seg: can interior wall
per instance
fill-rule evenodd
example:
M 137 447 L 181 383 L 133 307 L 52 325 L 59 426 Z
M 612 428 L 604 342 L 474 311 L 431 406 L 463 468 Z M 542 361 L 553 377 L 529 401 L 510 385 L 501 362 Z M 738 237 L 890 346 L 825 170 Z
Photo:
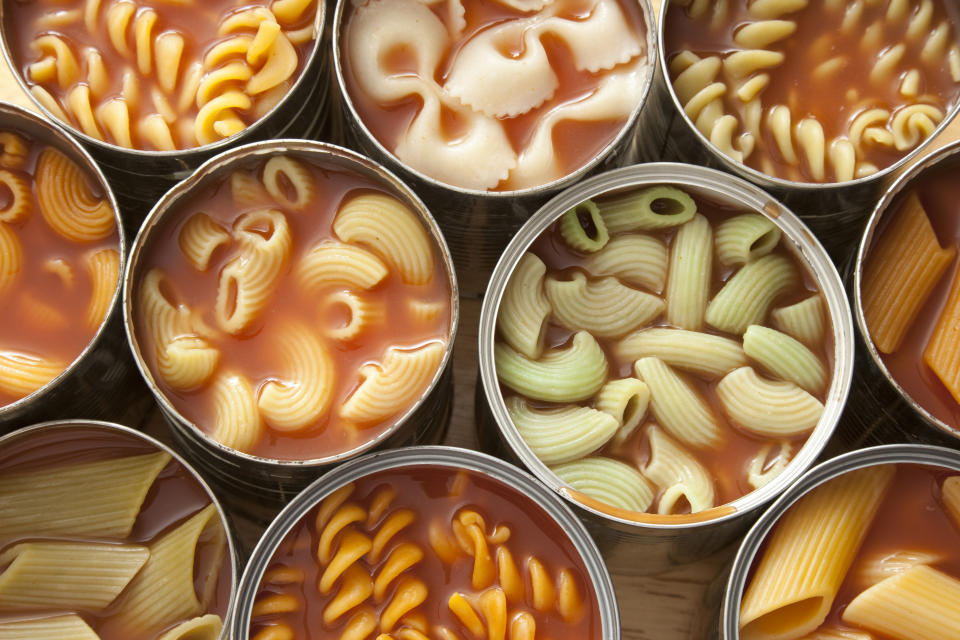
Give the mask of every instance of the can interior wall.
M 914 464 L 944 467 L 960 473 L 960 453 L 949 449 L 927 445 L 905 444 L 876 446 L 849 452 L 820 464 L 805 474 L 784 493 L 758 520 L 743 540 L 734 559 L 721 603 L 707 605 L 705 613 L 709 615 L 719 609 L 720 614 L 710 637 L 725 640 L 739 640 L 739 616 L 741 601 L 750 569 L 763 542 L 781 516 L 802 497 L 818 486 L 845 473 L 871 466 L 886 464 Z
M 341 125 L 348 146 L 359 150 L 396 173 L 417 192 L 435 216 L 451 249 L 462 295 L 473 298 L 483 297 L 490 275 L 508 241 L 534 212 L 556 193 L 589 175 L 638 162 L 659 159 L 667 131 L 646 106 L 655 77 L 659 72 L 655 57 L 658 49 L 655 17 L 650 0 L 637 0 L 646 27 L 645 46 L 648 67 L 641 99 L 616 137 L 590 162 L 567 176 L 544 185 L 513 191 L 481 191 L 447 185 L 404 164 L 376 138 L 362 120 L 348 92 L 341 50 L 342 34 L 348 9 L 355 4 L 352 0 L 337 0 L 332 24 L 333 65 L 342 103 L 339 114 L 345 121 Z
M 841 415 L 851 384 L 854 342 L 851 313 L 839 275 L 826 252 L 809 230 L 787 209 L 755 187 L 734 176 L 703 167 L 666 163 L 655 163 L 619 169 L 593 177 L 558 195 L 538 211 L 512 240 L 496 268 L 480 314 L 479 355 L 482 392 L 477 388 L 479 441 L 489 449 L 503 451 L 572 504 L 591 532 L 607 560 L 621 571 L 640 575 L 660 573 L 675 566 L 699 560 L 728 544 L 746 530 L 761 508 L 810 467 L 826 445 Z M 496 374 L 493 355 L 497 315 L 505 286 L 526 249 L 560 215 L 586 198 L 628 187 L 642 187 L 673 183 L 689 192 L 748 211 L 762 212 L 776 222 L 790 248 L 816 278 L 829 310 L 834 340 L 834 375 L 826 397 L 824 413 L 810 437 L 781 474 L 765 486 L 730 503 L 731 512 L 706 521 L 675 524 L 640 523 L 607 515 L 585 506 L 560 489 L 566 485 L 532 453 L 510 420 Z
M 162 198 L 149 214 L 133 245 L 123 280 L 123 320 L 129 345 L 141 374 L 185 455 L 208 474 L 223 496 L 236 494 L 230 505 L 257 521 L 268 519 L 296 493 L 326 470 L 369 450 L 440 439 L 449 422 L 452 406 L 452 353 L 459 317 L 459 297 L 450 255 L 436 222 L 416 195 L 394 176 L 372 161 L 349 150 L 325 143 L 296 140 L 278 140 L 249 144 L 223 153 L 204 164 L 191 177 L 177 185 Z M 144 254 L 165 221 L 167 212 L 175 212 L 197 192 L 241 164 L 246 164 L 255 159 L 264 160 L 276 154 L 290 154 L 321 165 L 335 167 L 371 180 L 406 203 L 423 221 L 446 268 L 451 293 L 449 337 L 440 367 L 418 401 L 384 433 L 348 451 L 314 460 L 280 460 L 251 455 L 224 446 L 178 412 L 159 387 L 144 359 L 134 325 L 134 285 L 140 281 Z
M 591 538 L 567 506 L 541 484 L 524 472 L 495 458 L 479 452 L 452 447 L 419 446 L 403 449 L 373 453 L 347 462 L 326 474 L 308 487 L 283 509 L 263 535 L 252 554 L 240 582 L 231 629 L 232 637 L 238 640 L 248 638 L 253 605 L 260 582 L 279 545 L 295 525 L 321 500 L 338 488 L 372 473 L 413 466 L 428 465 L 473 471 L 505 484 L 535 503 L 564 530 L 578 552 L 595 589 L 601 622 L 601 640 L 617 640 L 621 639 L 619 616 L 614 588 L 609 572 Z

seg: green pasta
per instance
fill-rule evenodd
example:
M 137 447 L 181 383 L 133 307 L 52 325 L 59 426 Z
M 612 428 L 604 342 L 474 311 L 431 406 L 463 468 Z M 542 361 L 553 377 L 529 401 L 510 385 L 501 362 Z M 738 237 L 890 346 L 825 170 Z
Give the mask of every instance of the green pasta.
M 823 364 L 817 356 L 799 341 L 784 333 L 759 325 L 750 325 L 743 336 L 743 349 L 746 354 L 776 376 L 784 380 L 793 382 L 810 393 L 822 393 L 827 380 L 827 373 Z
M 497 317 L 497 326 L 502 337 L 509 345 L 525 356 L 534 359 L 541 356 L 543 349 L 543 335 L 551 308 L 543 289 L 543 281 L 547 266 L 535 255 L 528 252 L 523 255 L 509 281 L 505 290 Z
M 712 274 L 713 242 L 712 226 L 704 216 L 697 214 L 694 218 L 679 228 L 671 247 L 669 276 L 666 290 L 667 318 L 670 324 L 679 328 L 699 331 L 703 325 L 703 320 L 709 294 Z
M 628 284 L 644 287 L 655 293 L 661 293 L 666 282 L 668 255 L 666 246 L 660 239 L 644 234 L 623 234 L 611 239 L 604 251 L 586 256 L 582 266 L 593 276 L 614 276 Z
M 662 327 L 652 327 L 639 330 L 623 338 L 616 346 L 617 356 L 622 359 L 635 361 L 645 357 L 656 357 L 670 366 L 682 369 L 710 379 L 718 378 L 735 368 L 746 365 L 747 360 L 740 343 L 729 338 L 707 333 Z
M 822 343 L 825 326 L 823 300 L 820 295 L 815 295 L 792 305 L 772 310 L 770 315 L 772 327 L 790 335 L 811 348 Z
M 651 485 L 639 471 L 624 463 L 606 457 L 592 457 L 555 466 L 551 469 L 559 478 L 574 489 L 615 508 L 638 512 L 645 512 L 653 501 L 654 491 Z
M 781 237 L 781 230 L 768 218 L 758 213 L 748 213 L 731 218 L 720 224 L 717 230 L 715 243 L 718 261 L 727 266 L 738 266 L 758 259 L 770 253 L 779 244 Z
M 498 378 L 505 386 L 532 399 L 553 402 L 574 402 L 590 398 L 604 385 L 608 372 L 608 364 L 603 350 L 590 333 L 581 331 L 574 335 L 571 345 L 565 348 L 548 350 L 540 360 L 531 360 L 507 345 L 499 343 L 495 345 L 495 362 Z
M 581 272 L 574 272 L 569 280 L 561 280 L 548 276 L 545 285 L 546 294 L 552 308 L 553 317 L 559 325 L 574 330 L 583 329 L 600 338 L 618 337 L 640 326 L 648 323 L 660 315 L 665 307 L 663 300 L 650 294 L 625 286 L 616 279 L 608 277 L 590 281 Z
M 560 234 L 568 245 L 575 250 L 585 253 L 592 253 L 600 250 L 606 245 L 609 239 L 609 233 L 596 204 L 590 200 L 586 200 L 564 213 L 560 219 L 559 226 Z
M 726 332 L 737 334 L 742 334 L 749 325 L 763 322 L 771 305 L 780 294 L 795 285 L 798 275 L 794 266 L 786 257 L 774 253 L 747 264 L 731 277 L 708 305 L 705 318 L 709 325 Z
M 651 393 L 650 410 L 657 421 L 675 437 L 688 445 L 700 448 L 716 446 L 723 439 L 723 434 L 707 403 L 699 395 L 684 379 L 658 358 L 646 357 L 635 362 L 634 367 L 636 375 L 648 385 Z
M 533 409 L 523 398 L 511 397 L 506 402 L 508 412 L 520 435 L 537 457 L 547 464 L 557 464 L 578 459 L 600 448 L 613 436 L 619 425 L 616 419 L 606 413 L 587 407 L 572 405 L 547 409 Z
M 677 188 L 668 186 L 655 186 L 636 192 L 632 192 L 597 203 L 609 234 L 616 234 L 624 231 L 643 230 L 659 230 L 677 226 L 688 222 L 697 212 L 696 203 L 689 195 Z

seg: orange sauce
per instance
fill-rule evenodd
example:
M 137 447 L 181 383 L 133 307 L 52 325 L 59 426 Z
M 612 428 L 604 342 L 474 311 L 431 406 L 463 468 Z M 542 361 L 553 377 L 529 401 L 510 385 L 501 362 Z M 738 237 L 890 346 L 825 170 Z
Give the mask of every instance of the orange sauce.
M 395 509 L 409 509 L 415 513 L 415 520 L 394 537 L 382 554 L 380 564 L 360 559 L 357 564 L 375 576 L 383 560 L 403 540 L 421 546 L 424 558 L 402 575 L 421 579 L 427 587 L 428 597 L 416 610 L 424 615 L 431 629 L 436 625 L 446 626 L 461 637 L 472 637 L 447 606 L 448 598 L 457 591 L 472 600 L 486 589 L 474 590 L 471 584 L 473 558 L 461 552 L 453 564 L 445 564 L 432 550 L 429 533 L 431 522 L 443 523 L 449 533 L 450 523 L 463 508 L 474 509 L 484 517 L 487 533 L 502 525 L 509 527 L 511 534 L 503 546 L 508 548 L 525 581 L 525 599 L 517 604 L 508 604 L 508 620 L 522 609 L 535 617 L 537 637 L 591 639 L 601 636 L 601 623 L 594 586 L 579 554 L 565 532 L 545 511 L 514 488 L 477 473 L 426 465 L 376 472 L 358 480 L 348 501 L 368 509 L 371 497 L 379 490 L 392 486 L 397 495 L 377 526 Z M 339 636 L 352 610 L 333 625 L 325 624 L 322 617 L 324 608 L 338 590 L 322 596 L 315 587 L 323 571 L 317 559 L 319 539 L 315 524 L 318 508 L 313 508 L 297 523 L 277 549 L 266 571 L 290 566 L 300 569 L 306 574 L 302 585 L 280 585 L 261 583 L 256 600 L 278 593 L 294 593 L 302 604 L 293 614 L 256 616 L 251 620 L 250 639 L 271 625 L 284 622 L 292 626 L 299 639 L 316 640 Z M 572 571 L 578 592 L 584 601 L 583 614 L 575 623 L 566 623 L 555 611 L 541 612 L 533 607 L 526 567 L 533 556 L 543 564 L 553 578 L 562 567 Z M 373 605 L 380 610 L 389 600 L 389 594 L 384 602 Z M 350 527 L 360 530 L 366 525 L 358 523 Z

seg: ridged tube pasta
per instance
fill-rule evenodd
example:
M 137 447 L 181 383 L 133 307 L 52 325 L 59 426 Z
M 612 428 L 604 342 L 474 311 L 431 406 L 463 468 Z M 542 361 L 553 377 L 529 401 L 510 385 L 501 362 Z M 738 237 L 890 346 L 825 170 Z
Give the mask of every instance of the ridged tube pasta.
M 816 426 L 825 407 L 819 400 L 793 383 L 772 381 L 762 378 L 750 367 L 742 367 L 725 376 L 716 386 L 717 396 L 726 414 L 741 427 L 757 435 L 775 437 L 788 437 L 806 433 Z
M 239 255 L 226 264 L 221 271 L 215 306 L 215 317 L 221 329 L 234 335 L 242 333 L 254 323 L 268 303 L 276 283 L 288 261 L 292 247 L 291 231 L 284 215 L 279 210 L 265 209 L 244 214 L 236 221 L 234 234 L 241 246 Z
M 546 266 L 535 254 L 527 252 L 521 258 L 506 286 L 497 316 L 497 327 L 500 335 L 508 345 L 527 358 L 536 359 L 542 355 L 546 321 L 552 309 L 545 293 L 543 284 Z
M 818 357 L 799 341 L 782 332 L 759 325 L 750 325 L 743 336 L 743 349 L 746 354 L 776 376 L 782 379 L 796 384 L 808 392 L 816 394 L 822 393 L 827 382 L 827 370 Z
M 279 205 L 298 211 L 305 209 L 314 199 L 316 194 L 316 185 L 310 170 L 300 162 L 290 156 L 280 155 L 269 159 L 263 167 L 263 183 L 267 191 Z
M 600 214 L 610 234 L 616 234 L 626 231 L 660 230 L 684 224 L 693 218 L 697 211 L 696 204 L 690 196 L 681 190 L 670 186 L 655 186 L 599 202 Z
M 529 359 L 507 345 L 499 343 L 495 345 L 495 365 L 499 380 L 506 386 L 531 399 L 553 402 L 574 402 L 587 399 L 596 393 L 605 383 L 608 372 L 608 365 L 604 351 L 591 334 L 580 330 L 574 335 L 570 345 L 564 348 L 550 349 L 538 360 Z
M 770 253 L 778 244 L 782 235 L 780 229 L 766 216 L 754 213 L 749 213 L 730 218 L 719 225 L 716 232 L 715 241 L 717 259 L 724 265 L 739 266 L 758 259 Z
M 669 274 L 666 291 L 667 319 L 669 324 L 683 329 L 698 330 L 703 328 L 704 316 L 710 292 L 712 273 L 713 249 L 713 231 L 709 222 L 702 214 L 696 214 L 691 220 L 679 227 L 671 246 Z
M 26 141 L 22 137 L 15 133 L 8 131 L 2 131 L 0 134 L 0 167 L 7 169 L 21 169 L 26 162 L 29 152 L 29 148 Z
M 512 396 L 506 402 L 508 412 L 521 437 L 537 457 L 546 464 L 558 464 L 579 459 L 602 447 L 614 435 L 620 424 L 618 420 L 606 412 L 576 405 L 545 409 L 532 408 L 524 398 Z
M 552 315 L 559 325 L 573 330 L 584 329 L 601 338 L 618 337 L 640 326 L 648 323 L 663 313 L 665 306 L 664 301 L 655 296 L 623 285 L 616 278 L 608 277 L 590 281 L 582 272 L 573 272 L 568 280 L 561 280 L 551 276 L 545 280 L 545 291 L 552 310 Z
M 210 344 L 205 338 L 192 335 L 182 335 L 174 338 L 163 346 L 158 354 L 157 367 L 163 381 L 174 389 L 187 391 L 199 388 L 205 385 L 213 375 L 219 362 L 220 350 Z
M 870 467 L 846 473 L 814 489 L 791 507 L 776 525 L 743 597 L 740 612 L 740 634 L 746 640 L 775 637 L 798 638 L 815 630 L 825 619 L 840 586 L 894 477 L 894 465 Z
M 339 411 L 341 416 L 349 420 L 366 424 L 383 420 L 405 409 L 425 390 L 439 368 L 445 352 L 445 346 L 438 342 L 432 342 L 412 350 L 388 347 L 381 365 L 366 365 L 359 370 L 363 380 L 353 393 L 346 399 Z
M 336 374 L 336 365 L 328 347 L 320 341 L 309 327 L 298 323 L 291 323 L 276 334 L 274 347 L 279 355 L 279 362 L 284 363 L 284 372 L 280 379 L 269 380 L 261 386 L 257 403 L 264 420 L 274 430 L 286 432 L 300 431 L 314 424 L 329 410 L 335 388 L 333 381 Z
M 320 293 L 326 288 L 332 286 L 341 286 L 366 290 L 374 287 L 388 276 L 389 272 L 386 266 L 376 255 L 361 247 L 332 240 L 326 240 L 310 249 L 300 260 L 294 271 L 294 277 L 305 294 L 312 296 Z
M 364 194 L 353 198 L 340 207 L 333 224 L 334 232 L 342 241 L 364 245 L 380 255 L 397 272 L 405 283 L 416 285 L 426 284 L 432 279 L 434 266 L 433 251 L 428 234 L 415 214 L 396 198 L 385 194 Z
M 223 625 L 223 622 L 219 616 L 215 614 L 207 614 L 183 622 L 161 635 L 157 640 L 219 640 Z
M 824 304 L 821 295 L 814 295 L 806 299 L 785 307 L 773 309 L 770 314 L 771 326 L 795 338 L 809 347 L 816 347 L 822 343 L 825 329 Z
M 215 415 L 211 437 L 225 446 L 240 451 L 249 452 L 263 434 L 263 425 L 257 401 L 256 392 L 250 382 L 245 376 L 222 371 L 213 382 L 211 390 Z
M 4 223 L 0 222 L 0 297 L 14 284 L 23 268 L 23 251 L 18 235 Z
M 182 253 L 187 260 L 197 271 L 206 272 L 213 254 L 218 248 L 231 242 L 230 232 L 205 213 L 200 212 L 191 216 L 184 225 L 178 235 L 178 244 Z
M 237 207 L 242 208 L 261 206 L 265 206 L 271 203 L 271 197 L 267 191 L 261 180 L 244 171 L 236 171 L 231 174 L 229 179 L 230 191 L 233 202 Z
M 120 257 L 117 251 L 113 249 L 104 249 L 94 253 L 87 257 L 86 262 L 87 270 L 93 285 L 92 295 L 85 314 L 86 326 L 95 329 L 100 326 L 110 309 L 110 305 L 117 287 Z
M 858 561 L 851 571 L 851 578 L 859 588 L 866 589 L 888 578 L 902 573 L 916 566 L 925 565 L 936 565 L 945 559 L 940 555 L 926 551 L 916 550 L 899 550 L 892 553 L 884 551 Z
M 610 506 L 630 511 L 645 512 L 652 503 L 655 496 L 653 488 L 645 477 L 633 467 L 613 459 L 601 457 L 593 457 L 554 466 L 550 469 L 563 481 L 573 488 Z
M 643 471 L 644 475 L 661 489 L 657 512 L 665 515 L 679 512 L 678 507 L 685 500 L 692 514 L 715 506 L 715 491 L 712 477 L 705 467 L 690 453 L 664 433 L 658 426 L 651 424 L 647 431 L 650 445 L 650 459 Z
M 603 219 L 600 214 L 598 206 L 590 200 L 586 200 L 564 213 L 559 222 L 560 233 L 564 240 L 571 248 L 584 253 L 591 253 L 601 250 L 609 240 L 609 234 Z
M 723 331 L 741 335 L 750 324 L 762 324 L 769 309 L 779 295 L 794 285 L 798 276 L 795 268 L 787 258 L 776 254 L 771 254 L 745 265 L 728 280 L 708 305 L 705 317 L 707 324 Z
M 56 233 L 69 240 L 80 243 L 103 239 L 113 233 L 115 226 L 114 213 L 107 200 L 94 196 L 81 168 L 63 153 L 53 148 L 47 147 L 38 156 L 35 175 L 37 199 L 41 213 L 47 223 Z
M 635 378 L 624 378 L 607 382 L 598 393 L 595 404 L 595 408 L 611 415 L 618 421 L 619 426 L 613 438 L 614 443 L 622 443 L 633 433 L 640 424 L 648 409 L 650 394 L 649 387 L 643 382 Z
M 621 234 L 611 239 L 603 251 L 588 256 L 583 262 L 584 269 L 596 276 L 614 276 L 628 284 L 642 286 L 655 293 L 661 293 L 666 282 L 668 259 L 667 247 L 660 239 L 644 234 Z
M 101 640 L 98 636 L 80 616 L 71 614 L 25 620 L 0 621 L 0 640 Z
M 675 437 L 688 445 L 700 448 L 716 446 L 724 438 L 720 427 L 706 402 L 687 382 L 660 359 L 653 357 L 646 357 L 635 361 L 634 368 L 636 375 L 649 386 L 651 395 L 650 410 L 657 421 Z
M 653 327 L 639 330 L 623 338 L 616 344 L 615 351 L 620 359 L 635 361 L 647 357 L 656 357 L 670 366 L 688 371 L 709 379 L 717 378 L 740 366 L 745 366 L 748 362 L 742 347 L 738 341 L 713 334 L 661 327 Z
M 68 363 L 63 361 L 23 352 L 6 349 L 0 349 L 0 390 L 17 398 L 24 397 L 39 389 L 55 378 L 66 369 Z
M 98 612 L 110 605 L 147 561 L 150 554 L 147 548 L 139 545 L 103 544 L 88 542 L 38 541 L 15 544 L 0 554 L 0 565 L 5 567 L 0 573 L 0 610 L 15 611 L 46 610 L 54 609 Z
M 32 209 L 31 190 L 30 186 L 24 178 L 3 168 L 0 172 L 0 182 L 10 191 L 9 201 L 0 212 L 0 223 L 15 223 L 26 219 L 31 213 Z
M 354 340 L 361 336 L 372 327 L 383 323 L 386 317 L 384 306 L 382 302 L 370 299 L 351 291 L 335 291 L 327 296 L 321 303 L 321 316 L 332 311 L 338 307 L 346 311 L 347 317 L 345 324 L 341 326 L 327 326 L 324 330 L 325 335 L 333 339 L 344 341 Z

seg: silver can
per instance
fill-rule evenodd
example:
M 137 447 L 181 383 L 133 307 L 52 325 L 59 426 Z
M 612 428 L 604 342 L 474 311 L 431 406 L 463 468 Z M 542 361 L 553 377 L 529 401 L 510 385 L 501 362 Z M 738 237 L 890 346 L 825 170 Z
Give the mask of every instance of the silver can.
M 264 574 L 280 544 L 305 515 L 324 498 L 340 487 L 376 472 L 429 466 L 471 471 L 498 482 L 537 506 L 566 533 L 582 561 L 592 585 L 598 605 L 602 640 L 619 640 L 621 636 L 616 597 L 610 575 L 592 539 L 570 510 L 553 494 L 529 475 L 495 458 L 475 451 L 451 447 L 412 447 L 398 450 L 376 453 L 345 463 L 313 483 L 288 504 L 267 529 L 251 555 L 240 583 L 231 630 L 233 640 L 246 640 L 250 635 L 250 623 L 255 597 Z
M 695 125 L 683 108 L 670 82 L 665 37 L 667 14 L 671 6 L 679 10 L 678 3 L 666 0 L 659 6 L 659 78 L 664 84 L 653 91 L 656 98 L 650 106 L 659 112 L 658 119 L 667 123 L 667 142 L 662 155 L 662 160 L 686 162 L 719 169 L 736 174 L 765 190 L 797 214 L 817 236 L 838 263 L 849 255 L 849 247 L 860 235 L 863 221 L 889 181 L 903 167 L 916 157 L 945 129 L 960 110 L 960 99 L 953 106 L 933 132 L 919 145 L 895 163 L 873 175 L 841 183 L 812 183 L 792 181 L 768 175 L 733 159 L 719 150 Z
M 4 58 L 21 88 L 47 118 L 65 128 L 80 141 L 102 167 L 115 192 L 130 234 L 135 235 L 140 223 L 155 203 L 171 186 L 190 175 L 199 165 L 222 151 L 248 142 L 281 138 L 316 138 L 330 136 L 329 125 L 331 84 L 329 77 L 329 34 L 326 25 L 327 5 L 322 0 L 317 3 L 317 13 L 314 24 L 315 38 L 300 75 L 283 98 L 261 118 L 243 130 L 227 138 L 202 146 L 172 151 L 151 151 L 122 147 L 90 136 L 66 122 L 62 122 L 33 96 L 12 53 L 8 31 L 12 22 L 8 15 L 10 10 L 6 4 L 0 5 L 0 36 Z
M 642 97 L 617 135 L 592 159 L 583 166 L 562 178 L 543 185 L 513 191 L 485 191 L 451 186 L 406 165 L 381 143 L 362 120 L 348 90 L 345 74 L 342 46 L 346 15 L 353 3 L 349 0 L 337 0 L 332 27 L 334 71 L 343 103 L 344 130 L 348 142 L 396 173 L 418 193 L 435 215 L 450 246 L 464 296 L 478 298 L 484 294 L 490 274 L 508 241 L 535 210 L 558 192 L 595 173 L 645 160 L 658 160 L 665 140 L 666 130 L 648 118 L 645 106 L 658 69 L 654 59 L 657 49 L 657 37 L 650 0 L 629 0 L 638 3 L 646 30 L 644 41 L 647 69 L 641 93 Z
M 855 377 L 850 406 L 856 408 L 837 432 L 849 447 L 906 441 L 960 447 L 960 430 L 951 427 L 912 397 L 891 374 L 870 336 L 864 314 L 862 292 L 864 270 L 878 233 L 888 215 L 896 213 L 910 189 L 931 172 L 950 170 L 960 171 L 960 142 L 954 142 L 926 157 L 900 176 L 879 200 L 870 217 L 853 258 L 849 278 L 854 310 L 859 336 L 857 348 L 860 366 Z M 942 279 L 949 280 L 949 270 Z
M 872 466 L 888 464 L 916 464 L 943 468 L 960 473 L 960 453 L 949 449 L 925 445 L 900 444 L 879 446 L 853 451 L 821 463 L 805 474 L 782 495 L 757 521 L 743 540 L 733 561 L 721 602 L 717 605 L 708 606 L 705 618 L 719 609 L 719 617 L 710 619 L 709 637 L 724 640 L 735 640 L 739 638 L 739 615 L 741 602 L 751 567 L 764 541 L 779 519 L 799 500 L 815 488 L 845 473 Z
M 590 178 L 554 198 L 539 210 L 512 240 L 493 273 L 481 312 L 479 332 L 479 361 L 483 397 L 478 387 L 477 415 L 480 441 L 488 448 L 499 450 L 520 463 L 553 490 L 565 498 L 585 521 L 608 562 L 625 572 L 649 575 L 704 558 L 742 534 L 763 507 L 807 470 L 825 447 L 841 415 L 849 391 L 853 367 L 854 337 L 850 312 L 842 282 L 823 247 L 796 216 L 769 195 L 738 178 L 709 168 L 669 163 L 654 163 L 619 169 Z M 717 509 L 714 517 L 678 516 L 674 523 L 653 523 L 613 516 L 578 502 L 566 490 L 566 485 L 531 451 L 510 419 L 496 373 L 494 355 L 497 316 L 505 288 L 520 259 L 535 240 L 564 213 L 587 198 L 627 188 L 656 186 L 662 184 L 676 185 L 687 192 L 738 210 L 762 213 L 778 224 L 784 241 L 814 277 L 827 304 L 830 317 L 828 329 L 833 338 L 833 379 L 827 392 L 823 414 L 809 438 L 785 469 L 767 485 Z
M 127 452 L 161 451 L 167 453 L 182 469 L 184 473 L 198 488 L 197 493 L 202 494 L 214 505 L 225 533 L 227 543 L 225 563 L 226 569 L 220 572 L 221 579 L 228 572 L 230 581 L 223 598 L 223 628 L 217 640 L 229 640 L 229 624 L 235 605 L 240 573 L 239 559 L 232 524 L 219 500 L 201 475 L 174 450 L 161 442 L 145 434 L 121 425 L 107 422 L 79 419 L 71 419 L 43 423 L 26 427 L 0 437 L 0 473 L 6 463 L 23 461 L 46 456 L 63 457 L 74 456 L 80 462 L 92 461 L 91 453 L 113 448 Z M 189 497 L 177 492 L 176 500 L 182 502 Z
M 452 353 L 459 315 L 459 297 L 450 255 L 436 222 L 416 195 L 393 175 L 372 161 L 349 150 L 325 143 L 295 140 L 277 140 L 250 144 L 226 152 L 205 163 L 189 178 L 178 184 L 161 199 L 149 214 L 133 245 L 123 284 L 123 318 L 128 340 L 138 367 L 178 442 L 183 446 L 187 456 L 208 474 L 216 485 L 236 495 L 236 508 L 249 511 L 252 518 L 272 517 L 273 511 L 257 511 L 262 504 L 274 507 L 286 502 L 310 482 L 330 468 L 370 450 L 409 444 L 438 441 L 448 423 L 452 407 Z M 241 166 L 281 154 L 289 154 L 309 162 L 355 174 L 380 186 L 403 202 L 421 218 L 446 268 L 450 292 L 450 333 L 440 368 L 414 405 L 385 432 L 345 452 L 309 460 L 280 460 L 251 455 L 226 447 L 180 413 L 160 388 L 145 360 L 134 322 L 134 290 L 143 275 L 143 255 L 158 235 L 170 213 L 174 213 L 198 192 Z
M 149 408 L 149 396 L 139 383 L 134 364 L 124 343 L 120 306 L 121 278 L 117 284 L 107 316 L 88 344 L 58 376 L 36 391 L 12 403 L 0 407 L 0 432 L 39 421 L 71 416 L 113 420 L 139 420 Z M 0 103 L 0 128 L 24 134 L 36 142 L 59 150 L 79 166 L 102 191 L 114 213 L 118 235 L 121 273 L 126 263 L 127 243 L 115 198 L 102 172 L 87 152 L 64 132 L 35 114 L 12 104 Z M 129 388 L 129 402 L 122 405 L 115 402 L 115 392 Z

